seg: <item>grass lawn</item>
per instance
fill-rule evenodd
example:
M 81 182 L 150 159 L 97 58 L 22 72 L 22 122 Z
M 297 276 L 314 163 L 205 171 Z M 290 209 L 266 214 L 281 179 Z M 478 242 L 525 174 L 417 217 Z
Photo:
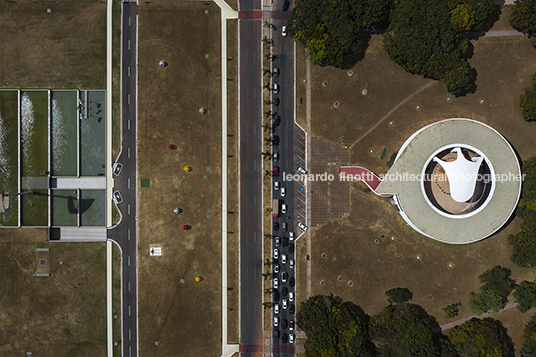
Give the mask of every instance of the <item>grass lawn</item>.
M 439 82 L 407 73 L 394 63 L 382 49 L 382 36 L 374 35 L 364 58 L 350 72 L 336 69 L 312 66 L 312 136 L 340 145 L 350 151 L 350 164 L 367 167 L 378 174 L 387 172 L 387 161 L 413 132 L 432 122 L 453 117 L 471 118 L 488 124 L 505 136 L 523 160 L 536 154 L 534 140 L 536 125 L 522 120 L 518 97 L 530 83 L 530 78 L 536 71 L 536 51 L 525 36 L 472 39 L 474 54 L 469 63 L 477 69 L 476 93 L 458 98 L 450 95 Z M 350 216 L 332 221 L 312 229 L 312 294 L 336 294 L 359 305 L 371 316 L 388 304 L 384 291 L 396 287 L 407 287 L 413 292 L 413 302 L 422 306 L 442 324 L 448 322 L 441 308 L 453 303 L 462 302 L 459 317 L 471 315 L 468 305 L 467 293 L 480 287 L 478 276 L 485 270 L 497 265 L 511 268 L 513 279 L 533 281 L 536 276 L 536 270 L 516 268 L 510 261 L 511 250 L 506 238 L 519 230 L 520 220 L 515 218 L 497 234 L 483 241 L 462 246 L 442 244 L 422 236 L 406 225 L 402 218 L 395 213 L 388 200 L 363 191 L 364 183 L 353 183 L 350 188 Z M 502 321 L 519 351 L 522 329 L 532 312 L 523 315 L 516 309 L 491 316 Z M 297 75 L 298 97 L 305 96 L 304 85 L 301 80 L 305 61 L 300 55 Z M 305 269 L 298 265 L 299 300 L 305 299 Z M 498 30 L 512 30 L 502 16 L 496 24 Z M 302 262 L 306 246 L 297 247 L 297 261 Z M 298 120 L 304 120 L 305 111 L 298 105 Z M 503 7 L 503 16 L 509 16 L 511 8 Z M 376 237 L 382 241 L 378 246 L 373 243 Z M 341 107 L 335 108 L 334 102 L 339 102 Z M 381 158 L 384 147 L 387 153 Z M 353 286 L 347 285 L 351 279 Z
M 1 318 L 0 334 L 2 341 L 0 345 L 0 356 L 24 356 L 29 351 L 38 356 L 104 356 L 106 352 L 106 320 L 105 243 L 48 243 L 47 229 L 23 229 L 0 229 L 0 273 L 3 277 L 0 288 Z M 36 248 L 49 248 L 47 263 L 50 270 L 50 277 L 36 277 L 37 257 Z
M 66 1 L 15 1 L 1 0 L 0 33 L 9 34 L 0 38 L 0 61 L 2 65 L 0 69 L 0 88 L 71 88 L 98 89 L 105 88 L 106 61 L 106 3 L 92 0 Z M 46 9 L 52 10 L 49 14 Z
M 220 57 L 220 10 L 215 3 L 185 2 L 139 3 L 139 117 L 138 122 L 139 178 L 150 178 L 150 188 L 139 188 L 139 207 L 138 220 L 140 236 L 139 249 L 139 337 L 140 351 L 146 355 L 179 356 L 208 356 L 221 354 L 221 106 Z M 229 128 L 229 155 L 236 155 L 236 119 L 231 118 Z M 230 219 L 229 249 L 237 246 L 236 219 Z M 152 246 L 162 246 L 162 257 L 149 257 L 149 251 Z M 236 339 L 236 321 L 230 332 L 230 339 Z M 230 177 L 229 195 L 237 190 Z M 229 24 L 230 36 L 234 36 L 236 24 Z M 236 92 L 236 83 L 229 81 L 230 92 Z M 236 167 L 236 157 L 229 159 L 230 168 Z M 236 198 L 229 198 L 230 207 L 236 207 Z M 208 114 L 201 115 L 198 111 L 202 107 L 208 109 Z M 237 307 L 228 312 L 236 320 Z M 157 64 L 163 59 L 169 64 L 164 68 Z M 235 105 L 229 107 L 230 115 L 237 112 Z M 183 211 L 177 215 L 172 212 L 176 206 Z M 228 76 L 236 82 L 236 70 Z M 236 259 L 232 266 L 229 271 L 236 271 Z M 187 165 L 193 169 L 189 172 L 182 170 Z M 168 149 L 169 144 L 177 146 L 173 151 Z M 199 282 L 194 281 L 198 275 L 204 279 Z M 229 99 L 236 98 L 236 93 L 230 93 Z M 236 283 L 230 285 L 237 294 Z M 190 230 L 183 230 L 182 225 L 188 225 Z M 229 58 L 237 58 L 230 53 Z M 237 304 L 236 298 L 231 304 Z

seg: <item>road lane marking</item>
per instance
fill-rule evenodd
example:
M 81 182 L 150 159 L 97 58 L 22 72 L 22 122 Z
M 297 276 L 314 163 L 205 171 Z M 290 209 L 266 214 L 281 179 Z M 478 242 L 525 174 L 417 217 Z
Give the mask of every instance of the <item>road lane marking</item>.
M 131 185 L 131 180 L 132 179 L 128 178 L 128 189 L 132 188 L 130 187 Z
M 131 340 L 131 329 L 129 329 L 129 340 Z
M 129 293 L 131 289 L 130 285 L 130 282 L 128 282 L 128 291 Z
M 130 204 L 128 204 L 128 215 L 130 215 Z
M 131 26 L 131 18 L 129 15 L 129 26 Z
M 129 316 L 131 316 L 131 307 L 129 304 L 128 308 L 129 312 Z
M 130 40 L 128 40 L 128 50 L 130 50 Z
M 130 130 L 130 119 L 128 119 L 128 130 Z
M 130 106 L 130 94 L 128 94 L 128 103 Z
M 131 265 L 130 260 L 131 260 L 131 256 L 128 256 L 128 266 L 130 266 Z
M 132 349 L 130 345 L 129 347 L 129 357 L 133 356 L 132 355 Z
M 128 147 L 128 158 L 130 158 L 130 147 Z
M 131 68 L 129 65 L 128 70 L 128 76 L 132 75 L 130 73 Z
M 129 228 L 127 232 L 128 232 L 128 240 L 130 240 L 130 235 L 131 231 Z

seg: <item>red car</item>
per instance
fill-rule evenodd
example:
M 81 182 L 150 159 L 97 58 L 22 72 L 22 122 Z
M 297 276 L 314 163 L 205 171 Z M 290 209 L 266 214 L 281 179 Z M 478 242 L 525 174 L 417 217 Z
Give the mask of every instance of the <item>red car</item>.
M 282 225 L 282 230 L 283 232 L 287 232 L 287 222 L 283 222 Z
M 274 166 L 273 172 L 273 176 L 279 176 L 279 166 Z

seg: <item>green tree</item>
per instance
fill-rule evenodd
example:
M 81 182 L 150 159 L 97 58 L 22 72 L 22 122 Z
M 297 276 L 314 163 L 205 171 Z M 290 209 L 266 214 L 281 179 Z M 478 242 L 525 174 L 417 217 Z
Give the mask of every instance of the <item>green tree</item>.
M 513 345 L 504 328 L 499 321 L 489 318 L 479 320 L 471 320 L 453 328 L 448 336 L 448 338 L 454 347 L 457 356 L 478 357 L 478 356 L 487 357 L 491 357 L 495 356 L 500 357 L 513 355 Z
M 524 342 L 520 351 L 522 357 L 532 357 L 536 356 L 536 315 L 534 315 L 525 327 L 523 336 Z
M 461 307 L 461 303 L 458 302 L 447 306 L 441 309 L 446 313 L 446 314 L 445 318 L 448 319 L 458 316 L 459 308 L 460 305 Z
M 469 31 L 473 26 L 475 21 L 474 17 L 474 13 L 472 7 L 462 0 L 459 0 L 454 2 L 449 3 L 450 13 L 450 20 L 453 26 L 459 31 Z
M 479 275 L 479 280 L 483 285 L 478 292 L 471 292 L 469 295 L 469 303 L 472 311 L 478 314 L 482 314 L 490 310 L 492 310 L 497 313 L 506 302 L 508 296 L 515 286 L 515 282 L 510 277 L 511 272 L 510 269 L 496 266 Z
M 509 20 L 511 25 L 517 30 L 526 34 L 533 37 L 536 32 L 536 0 L 516 0 L 514 9 Z
M 307 340 L 305 344 L 305 356 L 370 356 L 369 345 L 367 337 L 367 329 L 365 324 L 357 315 L 355 311 L 355 306 L 349 303 L 342 303 L 332 296 L 327 296 L 317 295 L 309 298 L 306 302 L 302 302 L 296 316 L 297 325 L 307 334 Z
M 447 72 L 444 77 L 441 78 L 444 87 L 448 92 L 453 94 L 457 96 L 463 95 L 467 93 L 472 89 L 473 85 L 473 80 L 471 74 L 473 71 L 468 63 L 463 61 L 452 69 Z
M 522 114 L 523 118 L 527 121 L 532 121 L 536 120 L 536 74 L 534 74 L 531 80 L 531 86 L 526 88 L 524 93 L 520 97 L 519 103 L 522 108 Z
M 399 305 L 390 305 L 386 307 L 379 313 L 371 318 L 369 329 L 371 337 L 379 348 L 381 356 L 398 357 L 436 357 L 438 352 L 433 339 L 430 325 L 418 306 L 409 304 L 401 304 Z
M 527 312 L 531 307 L 536 306 L 536 284 L 532 282 L 524 281 L 517 285 L 512 295 L 516 298 L 516 303 L 519 303 L 518 307 L 519 311 L 523 313 Z
M 385 294 L 388 298 L 388 302 L 391 304 L 395 303 L 398 304 L 404 303 L 412 299 L 413 296 L 410 290 L 406 288 L 394 288 L 386 291 Z

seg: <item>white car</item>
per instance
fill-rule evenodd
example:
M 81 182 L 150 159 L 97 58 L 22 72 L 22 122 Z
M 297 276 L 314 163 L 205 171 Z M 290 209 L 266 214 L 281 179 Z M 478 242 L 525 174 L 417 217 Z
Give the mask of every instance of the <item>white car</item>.
M 288 300 L 284 299 L 282 301 L 282 307 L 283 309 L 287 309 L 288 305 L 287 301 Z
M 276 275 L 277 274 L 279 273 L 280 269 L 279 265 L 277 263 L 275 266 L 274 264 L 273 271 Z
M 274 94 L 278 94 L 279 92 L 279 85 L 276 83 L 274 83 L 273 88 L 273 92 Z
M 287 256 L 286 254 L 282 254 L 281 259 L 281 263 L 284 264 L 287 262 Z
M 289 342 L 290 344 L 294 344 L 295 341 L 294 334 L 289 334 Z
M 274 190 L 279 190 L 280 186 L 280 182 L 279 181 L 275 181 L 274 184 Z
M 289 295 L 289 301 L 292 302 L 294 301 L 294 292 L 290 291 L 288 297 Z
M 282 29 L 282 36 L 287 36 L 287 30 L 286 32 L 287 27 L 285 26 L 283 26 Z
M 287 206 L 286 204 L 282 204 L 281 207 L 281 213 L 285 214 L 287 211 Z
M 279 287 L 279 282 L 278 278 L 274 278 L 273 281 L 273 288 L 276 289 Z
M 288 277 L 288 273 L 285 271 L 283 271 L 282 274 L 281 279 L 283 283 L 287 281 Z
M 286 189 L 285 187 L 281 187 L 281 192 L 280 190 L 281 197 L 285 197 L 286 193 Z
M 274 249 L 273 255 L 274 259 L 278 259 L 279 257 L 279 251 L 278 249 Z
M 274 313 L 277 314 L 279 313 L 280 309 L 279 304 L 275 303 L 277 304 L 274 304 Z
M 307 174 L 307 172 L 304 168 L 300 167 L 299 166 L 297 170 L 301 173 L 305 175 Z
M 289 240 L 292 241 L 294 240 L 294 232 L 289 232 Z
M 274 326 L 278 326 L 279 324 L 279 318 L 278 316 L 274 316 L 273 318 L 273 322 Z
M 292 269 L 294 268 L 294 259 L 291 258 L 289 261 L 289 268 Z
M 298 227 L 305 231 L 307 231 L 308 227 L 304 225 L 304 224 L 300 222 L 299 224 L 298 222 Z

